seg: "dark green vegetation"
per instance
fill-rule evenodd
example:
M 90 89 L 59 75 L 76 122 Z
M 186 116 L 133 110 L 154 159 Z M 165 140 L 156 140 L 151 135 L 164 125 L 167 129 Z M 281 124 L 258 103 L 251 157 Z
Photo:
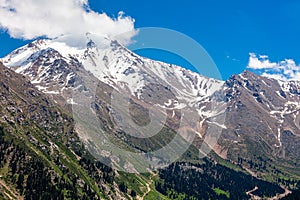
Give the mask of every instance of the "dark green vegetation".
M 263 181 L 241 172 L 237 172 L 221 165 L 217 164 L 210 160 L 205 159 L 205 163 L 201 164 L 177 163 L 173 164 L 159 172 L 160 180 L 156 182 L 156 189 L 172 199 L 190 199 L 246 199 L 250 197 L 245 192 L 253 190 L 255 187 L 259 188 L 252 194 L 263 197 L 272 197 L 280 193 L 284 193 L 284 190 L 278 186 L 278 185 Z
M 287 197 L 282 198 L 282 200 L 300 200 L 300 190 L 296 190 L 294 191 L 293 192 L 293 193 L 286 196 Z

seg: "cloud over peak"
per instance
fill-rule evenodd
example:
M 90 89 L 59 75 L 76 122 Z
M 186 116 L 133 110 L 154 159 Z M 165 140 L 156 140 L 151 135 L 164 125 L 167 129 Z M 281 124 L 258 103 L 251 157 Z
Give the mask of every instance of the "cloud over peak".
M 137 34 L 137 32 L 134 27 L 134 21 L 131 17 L 125 16 L 123 12 L 119 12 L 118 17 L 114 18 L 109 17 L 106 13 L 99 13 L 90 9 L 88 5 L 88 0 L 20 0 L 0 0 L 0 27 L 5 30 L 7 30 L 11 37 L 22 39 L 34 39 L 41 36 L 49 38 L 55 38 L 64 35 L 71 35 L 75 37 L 73 39 L 81 40 L 85 39 L 84 37 L 88 32 L 109 37 L 114 39 L 117 38 L 121 43 L 125 45 L 130 43 L 133 36 Z
M 290 80 L 300 80 L 300 65 L 295 62 L 294 60 L 290 59 L 286 59 L 282 61 L 278 62 L 272 62 L 270 61 L 268 56 L 266 55 L 258 55 L 254 53 L 250 53 L 249 55 L 250 55 L 248 64 L 247 68 L 253 70 L 257 72 L 263 76 L 276 79 L 287 81 Z

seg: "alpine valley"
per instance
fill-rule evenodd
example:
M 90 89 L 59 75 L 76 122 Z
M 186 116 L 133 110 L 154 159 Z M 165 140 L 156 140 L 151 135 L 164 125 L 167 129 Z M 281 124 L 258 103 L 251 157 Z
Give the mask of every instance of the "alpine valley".
M 212 79 L 178 66 L 152 60 L 139 56 L 113 40 L 88 34 L 84 48 L 76 48 L 58 40 L 36 40 L 12 52 L 0 60 L 0 199 L 192 199 L 299 199 L 300 177 L 300 81 L 281 81 L 260 76 L 248 71 L 232 76 L 226 81 Z M 139 162 L 123 152 L 130 152 L 147 155 L 149 163 Z M 165 148 L 170 142 L 175 150 L 159 154 L 152 153 Z M 158 126 L 162 126 L 157 133 L 148 137 L 141 137 L 152 131 Z M 115 101 L 120 96 L 125 99 L 124 105 Z M 157 125 L 148 127 L 153 120 L 154 111 Z M 134 124 L 144 127 L 141 132 Z M 98 136 L 96 130 L 101 132 L 105 137 Z M 135 123 L 125 123 L 126 119 L 130 119 Z

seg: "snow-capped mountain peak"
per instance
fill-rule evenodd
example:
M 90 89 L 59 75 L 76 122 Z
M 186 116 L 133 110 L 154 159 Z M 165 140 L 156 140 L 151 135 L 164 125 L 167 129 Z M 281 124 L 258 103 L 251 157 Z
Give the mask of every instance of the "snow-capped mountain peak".
M 222 86 L 224 82 L 204 77 L 196 73 L 178 66 L 172 65 L 157 61 L 154 61 L 137 55 L 118 43 L 117 41 L 112 41 L 106 38 L 98 38 L 88 34 L 86 48 L 82 49 L 71 47 L 58 40 L 37 40 L 14 51 L 0 60 L 7 66 L 12 68 L 17 72 L 29 76 L 32 82 L 36 84 L 41 83 L 46 80 L 48 76 L 53 75 L 52 71 L 57 72 L 53 77 L 48 77 L 48 79 L 57 80 L 61 75 L 60 73 L 71 73 L 67 65 L 80 65 L 100 80 L 112 86 L 116 89 L 122 88 L 130 91 L 131 93 L 139 98 L 142 97 L 141 92 L 146 85 L 152 83 L 158 83 L 165 86 L 171 86 L 178 97 L 191 101 L 196 101 L 209 96 Z M 66 74 L 62 77 L 66 78 L 72 76 L 71 74 Z M 40 86 L 39 89 L 45 89 L 46 85 Z M 58 80 L 61 82 L 68 82 L 63 80 Z M 61 91 L 54 91 L 56 93 Z

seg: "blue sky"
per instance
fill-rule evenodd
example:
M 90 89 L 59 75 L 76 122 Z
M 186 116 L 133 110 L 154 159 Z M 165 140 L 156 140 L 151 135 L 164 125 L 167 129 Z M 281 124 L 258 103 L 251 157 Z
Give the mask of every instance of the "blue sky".
M 90 0 L 89 4 L 92 10 L 99 12 L 106 12 L 109 16 L 113 16 L 117 17 L 119 11 L 124 11 L 126 15 L 130 16 L 135 19 L 135 27 L 160 27 L 172 29 L 178 31 L 187 35 L 194 39 L 204 47 L 216 63 L 224 79 L 226 79 L 233 74 L 239 73 L 245 69 L 249 61 L 249 53 L 253 52 L 259 55 L 268 55 L 270 60 L 277 62 L 289 58 L 293 59 L 296 63 L 300 63 L 300 1 L 291 0 L 281 1 L 262 1 L 256 0 L 248 1 L 234 0 L 230 1 L 216 0 L 205 1 L 201 0 L 187 0 L 183 1 L 175 0 L 170 1 L 166 0 Z M 1 45 L 0 52 L 0 58 L 12 50 L 28 42 L 25 41 L 12 39 L 3 30 L 0 36 Z M 139 52 L 145 56 L 158 59 L 188 67 L 187 63 L 173 56 L 161 54 L 149 51 Z

